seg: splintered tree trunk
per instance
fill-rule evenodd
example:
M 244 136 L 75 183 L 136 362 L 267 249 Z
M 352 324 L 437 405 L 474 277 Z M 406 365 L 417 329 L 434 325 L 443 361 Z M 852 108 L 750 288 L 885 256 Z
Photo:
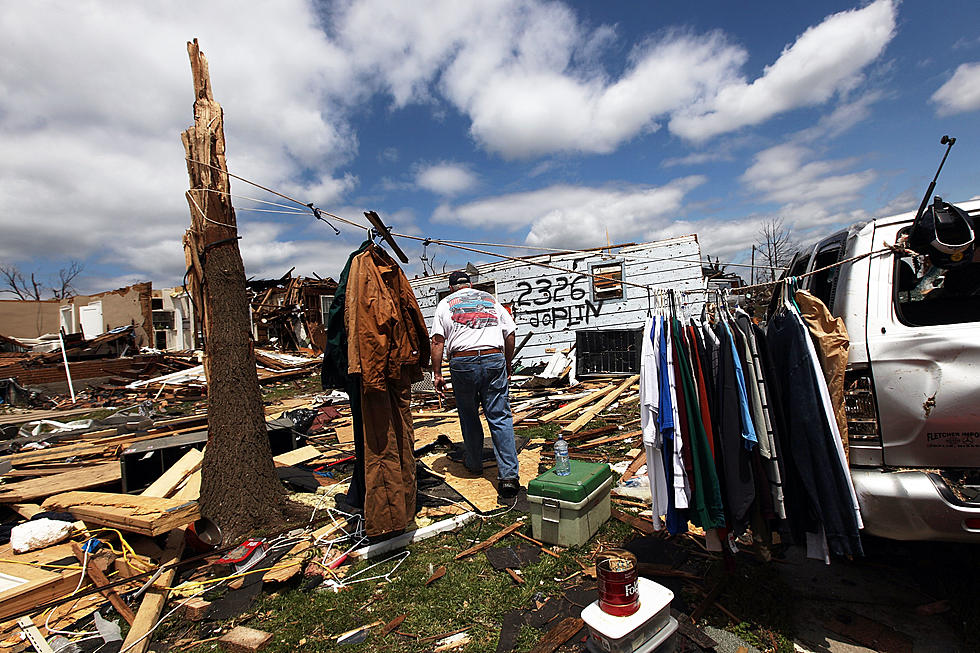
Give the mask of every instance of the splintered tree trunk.
M 192 270 L 191 292 L 202 311 L 205 346 L 204 366 L 208 384 L 208 441 L 203 463 L 200 502 L 202 514 L 219 525 L 227 542 L 233 542 L 246 533 L 281 518 L 284 492 L 276 474 L 269 444 L 251 334 L 244 268 L 238 245 L 238 234 L 226 166 L 222 108 L 213 97 L 207 62 L 196 41 L 187 44 L 195 88 L 194 124 L 182 134 L 190 183 L 187 195 L 192 225 L 184 237 L 185 255 Z

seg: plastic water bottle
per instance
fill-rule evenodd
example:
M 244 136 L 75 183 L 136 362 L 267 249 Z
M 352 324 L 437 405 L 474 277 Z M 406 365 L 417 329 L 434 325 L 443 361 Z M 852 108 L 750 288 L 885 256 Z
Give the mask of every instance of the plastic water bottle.
M 557 476 L 564 476 L 570 474 L 570 463 L 568 445 L 560 433 L 554 447 L 555 465 L 554 471 Z

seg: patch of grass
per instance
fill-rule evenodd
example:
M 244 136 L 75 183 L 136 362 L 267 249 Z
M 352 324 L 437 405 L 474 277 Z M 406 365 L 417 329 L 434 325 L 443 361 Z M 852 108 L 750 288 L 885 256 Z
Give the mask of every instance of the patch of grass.
M 409 555 L 388 582 L 374 580 L 357 583 L 337 593 L 330 590 L 305 591 L 294 586 L 272 595 L 261 595 L 247 617 L 235 622 L 275 634 L 267 650 L 271 652 L 344 650 L 352 653 L 382 650 L 391 653 L 424 651 L 432 649 L 438 636 L 466 628 L 471 642 L 461 650 L 474 653 L 495 649 L 503 615 L 514 608 L 532 608 L 536 597 L 561 597 L 567 584 L 559 581 L 582 569 L 573 557 L 585 560 L 595 547 L 596 539 L 585 545 L 565 550 L 559 559 L 543 554 L 537 563 L 523 567 L 524 585 L 516 585 L 507 574 L 494 570 L 482 552 L 456 562 L 455 555 L 477 541 L 482 541 L 520 516 L 513 511 L 487 521 L 475 520 L 459 530 L 413 544 Z M 397 631 L 418 636 L 408 637 L 393 632 L 381 637 L 381 626 L 375 626 L 364 643 L 337 646 L 335 636 L 376 621 L 387 623 L 402 614 L 408 615 Z M 634 536 L 630 527 L 612 519 L 597 533 L 599 541 L 615 547 Z M 544 632 L 524 626 L 519 633 L 516 651 L 529 651 L 540 639 Z M 432 569 L 445 565 L 447 574 L 426 587 Z M 359 562 L 347 571 L 348 578 L 378 560 Z M 188 624 L 177 622 L 167 631 L 175 637 L 186 630 Z M 217 650 L 212 641 L 188 650 L 203 653 Z M 366 573 L 370 576 L 382 574 L 395 564 L 391 561 Z M 505 538 L 498 546 L 517 544 L 517 538 Z M 211 636 L 209 631 L 199 633 L 201 638 Z

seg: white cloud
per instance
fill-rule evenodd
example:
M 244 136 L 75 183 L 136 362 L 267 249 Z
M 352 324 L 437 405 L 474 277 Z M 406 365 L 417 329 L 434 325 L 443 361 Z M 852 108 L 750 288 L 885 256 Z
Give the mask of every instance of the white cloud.
M 800 36 L 760 78 L 749 84 L 739 72 L 749 55 L 719 32 L 700 34 L 667 30 L 635 47 L 622 71 L 609 72 L 599 63 L 616 36 L 614 28 L 604 24 L 590 30 L 563 4 L 533 0 L 504 0 L 494 3 L 433 2 L 422 12 L 412 3 L 362 0 L 333 13 L 330 31 L 354 72 L 369 87 L 390 94 L 394 106 L 447 101 L 469 119 L 471 136 L 484 148 L 508 158 L 528 158 L 559 152 L 610 153 L 634 137 L 659 129 L 661 121 L 670 119 L 671 130 L 687 139 L 697 141 L 747 125 L 756 124 L 785 111 L 826 101 L 834 94 L 848 91 L 861 80 L 861 71 L 880 55 L 895 33 L 895 6 L 892 0 L 879 0 L 865 8 L 832 15 Z
M 416 176 L 416 182 L 419 187 L 444 196 L 453 196 L 472 189 L 478 182 L 478 178 L 466 165 L 444 162 L 438 164 L 428 165 L 420 168 Z
M 491 197 L 457 206 L 443 204 L 433 213 L 433 222 L 456 223 L 475 228 L 504 229 L 512 233 L 528 229 L 525 239 L 526 244 L 562 247 L 586 247 L 604 243 L 607 236 L 614 243 L 637 239 L 645 240 L 659 238 L 659 230 L 665 226 L 681 207 L 686 194 L 706 181 L 701 176 L 680 178 L 662 187 L 591 188 L 559 185 L 533 191 Z
M 943 116 L 972 111 L 980 109 L 980 62 L 959 64 L 952 77 L 937 90 L 931 97 L 931 101 L 937 105 L 937 114 Z
M 184 265 L 179 240 L 190 219 L 183 194 L 188 184 L 179 133 L 193 122 L 191 78 L 185 43 L 196 34 L 209 61 L 215 97 L 224 107 L 230 171 L 271 186 L 288 189 L 307 201 L 332 201 L 357 182 L 353 177 L 329 173 L 355 150 L 356 142 L 336 104 L 324 104 L 327 97 L 340 94 L 352 83 L 306 1 L 288 0 L 271 5 L 224 2 L 194 3 L 188 0 L 163 4 L 78 2 L 22 3 L 4 9 L 5 34 L 0 46 L 0 158 L 0 260 L 85 258 L 91 255 L 133 266 L 134 274 L 172 284 Z M 239 181 L 231 182 L 234 194 L 267 196 Z M 185 18 L 192 14 L 199 18 L 191 26 Z
M 741 177 L 741 181 L 751 190 L 761 195 L 763 201 L 781 204 L 779 212 L 791 227 L 805 228 L 838 220 L 840 214 L 836 208 L 859 204 L 862 190 L 875 180 L 876 174 L 871 170 L 849 172 L 856 162 L 852 159 L 813 161 L 814 153 L 802 144 L 788 143 L 769 148 L 756 154 L 753 163 Z
M 750 83 L 743 79 L 732 80 L 713 90 L 713 94 L 674 115 L 670 122 L 670 130 L 687 139 L 699 141 L 746 126 L 760 123 L 778 114 L 795 108 L 821 104 L 837 93 L 846 93 L 861 81 L 863 68 L 880 56 L 895 34 L 896 6 L 892 0 L 877 0 L 866 7 L 830 15 L 821 24 L 807 29 L 772 65 L 767 66 L 762 76 Z

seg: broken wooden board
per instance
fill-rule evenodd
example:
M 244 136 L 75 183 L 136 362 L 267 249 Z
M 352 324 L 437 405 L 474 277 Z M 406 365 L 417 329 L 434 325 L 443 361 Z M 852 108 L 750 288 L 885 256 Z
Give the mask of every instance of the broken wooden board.
M 110 583 L 109 579 L 105 575 L 95 564 L 87 564 L 85 567 L 88 577 L 94 584 L 100 588 L 100 593 L 107 598 L 116 610 L 126 621 L 131 627 L 135 619 L 135 615 L 119 594 L 113 588 L 107 587 Z M 86 562 L 86 554 L 78 544 L 74 542 L 70 542 L 71 549 L 79 562 Z
M 156 625 L 168 597 L 170 589 L 177 572 L 177 563 L 180 559 L 185 546 L 186 524 L 170 530 L 166 543 L 166 547 L 159 558 L 159 565 L 165 568 L 155 583 L 148 589 L 141 602 L 134 621 L 124 641 L 123 648 L 129 653 L 145 653 L 149 647 L 152 630 Z M 194 491 L 194 487 L 186 486 L 176 494 L 176 499 L 186 501 Z M 193 475 L 200 478 L 200 470 Z
M 458 560 L 488 548 L 509 534 L 517 530 L 526 524 L 524 521 L 520 520 L 504 528 L 490 536 L 485 540 L 472 546 L 456 555 L 454 559 Z
M 0 619 L 4 619 L 38 605 L 70 593 L 78 584 L 81 574 L 81 567 L 74 569 L 44 569 L 43 565 L 73 557 L 71 547 L 68 543 L 55 545 L 23 554 L 14 554 L 8 542 L 0 547 L 0 574 L 9 579 L 4 590 L 0 592 Z
M 603 397 L 614 390 L 615 385 L 611 384 L 607 386 L 558 408 L 538 418 L 540 423 L 546 423 L 562 417 Z
M 303 447 L 277 455 L 273 459 L 276 467 L 291 466 L 303 463 L 318 458 L 323 454 L 313 445 L 307 445 Z
M 622 394 L 639 381 L 639 375 L 635 375 L 628 378 L 624 381 L 612 391 L 606 395 L 586 412 L 570 424 L 562 428 L 562 433 L 574 433 L 580 430 L 594 418 L 599 413 L 611 404 Z
M 102 526 L 107 526 L 154 537 L 195 521 L 201 517 L 197 502 L 153 497 L 134 496 L 124 494 L 80 491 L 63 493 L 49 498 L 41 505 L 46 510 L 64 510 L 87 523 Z
M 22 481 L 7 485 L 0 493 L 0 503 L 18 503 L 27 502 L 72 490 L 98 487 L 117 482 L 121 479 L 121 467 L 118 461 L 111 462 L 64 472 L 45 477 Z
M 531 653 L 551 653 L 564 644 L 581 630 L 584 626 L 584 622 L 581 618 L 569 617 L 564 619 L 555 626 L 531 649 Z
M 477 476 L 467 471 L 464 465 L 450 460 L 447 454 L 439 453 L 421 458 L 422 462 L 431 470 L 444 479 L 446 483 L 459 493 L 480 512 L 486 512 L 499 508 L 497 489 L 497 467 L 493 465 L 485 468 L 482 476 Z M 526 449 L 518 454 L 519 470 L 520 477 L 525 485 L 528 481 L 537 477 L 541 454 L 541 449 Z
M 142 496 L 164 498 L 172 495 L 188 476 L 200 469 L 203 461 L 203 453 L 197 449 L 192 448 L 140 494 Z
M 610 516 L 631 526 L 635 529 L 647 535 L 651 535 L 655 532 L 652 521 L 647 520 L 619 510 L 616 508 L 610 508 Z

